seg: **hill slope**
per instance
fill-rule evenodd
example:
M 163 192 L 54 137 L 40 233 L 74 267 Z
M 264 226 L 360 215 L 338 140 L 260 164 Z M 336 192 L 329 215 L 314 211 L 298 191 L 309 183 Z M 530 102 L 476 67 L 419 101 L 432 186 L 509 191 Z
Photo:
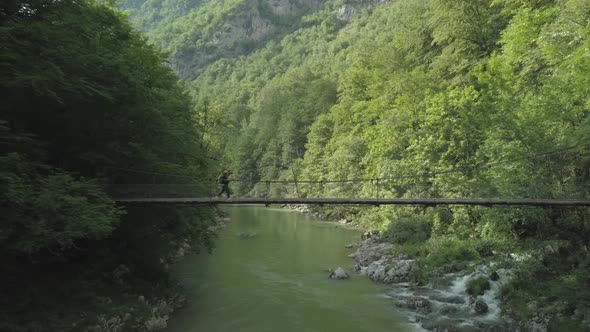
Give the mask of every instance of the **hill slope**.
M 207 66 L 221 58 L 232 58 L 248 54 L 267 41 L 290 32 L 298 28 L 301 16 L 323 7 L 324 0 L 275 0 L 269 1 L 251 0 L 197 1 L 178 0 L 174 1 L 148 1 L 141 3 L 137 1 L 123 1 L 121 8 L 127 10 L 132 23 L 147 34 L 151 41 L 164 51 L 169 53 L 172 66 L 183 79 L 193 79 L 205 70 Z

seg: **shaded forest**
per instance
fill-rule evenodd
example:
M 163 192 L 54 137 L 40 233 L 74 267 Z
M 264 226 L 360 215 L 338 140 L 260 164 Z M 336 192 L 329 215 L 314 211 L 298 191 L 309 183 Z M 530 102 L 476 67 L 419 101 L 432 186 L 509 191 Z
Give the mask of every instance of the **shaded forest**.
M 212 222 L 213 213 L 208 209 L 116 206 L 108 194 L 111 184 L 150 183 L 154 172 L 196 175 L 209 173 L 209 165 L 195 137 L 200 134 L 192 119 L 195 115 L 190 98 L 174 73 L 164 65 L 166 59 L 133 30 L 121 13 L 93 1 L 14 1 L 2 2 L 0 9 L 0 221 L 0 252 L 2 264 L 0 279 L 0 331 L 101 331 L 115 328 L 127 331 L 141 331 L 159 323 L 179 301 L 175 283 L 168 277 L 167 266 L 190 243 L 195 250 L 210 246 L 210 235 L 207 228 Z M 202 183 L 193 185 L 196 192 L 205 192 Z M 141 169 L 148 172 L 136 173 L 121 169 Z

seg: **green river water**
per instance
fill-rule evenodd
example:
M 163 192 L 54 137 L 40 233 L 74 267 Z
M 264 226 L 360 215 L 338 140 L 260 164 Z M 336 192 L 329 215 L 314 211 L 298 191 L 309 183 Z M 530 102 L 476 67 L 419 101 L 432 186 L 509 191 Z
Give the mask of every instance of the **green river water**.
M 228 207 L 229 218 L 228 225 L 219 235 L 213 254 L 204 253 L 187 257 L 176 266 L 174 274 L 184 287 L 189 302 L 188 306 L 173 314 L 166 332 L 234 332 L 295 331 L 299 332 L 398 331 L 415 331 L 414 327 L 396 312 L 391 300 L 383 295 L 386 289 L 384 285 L 374 284 L 368 278 L 351 274 L 350 280 L 329 280 L 327 269 L 341 266 L 350 273 L 353 260 L 346 256 L 354 250 L 344 246 L 359 239 L 360 232 L 339 227 L 332 223 L 318 221 L 290 211 L 257 207 Z

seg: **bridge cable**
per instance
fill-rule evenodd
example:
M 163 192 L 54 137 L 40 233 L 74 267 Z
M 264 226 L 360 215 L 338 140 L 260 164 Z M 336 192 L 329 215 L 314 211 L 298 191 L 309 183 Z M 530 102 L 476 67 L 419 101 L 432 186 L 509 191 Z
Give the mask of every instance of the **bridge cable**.
M 423 178 L 432 177 L 438 175 L 457 173 L 463 173 L 468 171 L 486 168 L 490 169 L 501 165 L 529 159 L 535 159 L 552 155 L 572 150 L 579 147 L 588 147 L 589 145 L 578 145 L 535 155 L 531 155 L 484 164 L 430 172 L 425 172 L 420 174 L 406 175 L 402 175 L 390 177 L 372 178 L 337 179 L 331 180 L 327 179 L 315 180 L 271 180 L 259 181 L 267 184 L 267 188 L 272 184 L 289 184 L 294 183 L 319 184 L 322 186 L 328 183 L 338 183 L 375 182 L 406 179 Z M 152 175 L 157 175 L 181 178 L 192 179 L 191 183 L 187 184 L 157 184 L 160 185 L 191 185 L 199 183 L 209 183 L 217 180 L 213 178 L 200 178 L 186 175 L 158 172 L 128 168 L 109 166 L 104 168 L 114 169 Z M 234 179 L 230 182 L 252 182 L 251 178 L 247 180 L 241 179 Z M 134 185 L 139 186 L 147 184 L 120 184 L 123 185 Z M 589 152 L 582 154 L 585 155 Z

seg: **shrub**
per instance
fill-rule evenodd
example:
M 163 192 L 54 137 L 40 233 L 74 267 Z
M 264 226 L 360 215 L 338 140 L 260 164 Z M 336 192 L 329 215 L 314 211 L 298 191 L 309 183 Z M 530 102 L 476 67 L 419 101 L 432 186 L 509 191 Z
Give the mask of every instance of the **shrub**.
M 427 256 L 429 252 L 427 246 L 424 245 L 424 243 L 405 243 L 394 246 L 391 250 L 392 255 L 407 255 L 412 258 L 418 258 Z
M 483 276 L 479 276 L 479 277 L 472 279 L 468 281 L 466 287 L 466 291 L 468 294 L 476 296 L 477 295 L 483 295 L 485 291 L 490 289 L 490 284 L 487 277 Z
M 472 241 L 463 241 L 452 238 L 439 238 L 435 239 L 428 240 L 429 254 L 425 259 L 425 263 L 436 266 L 440 266 L 454 262 L 467 262 L 476 260 L 480 257 L 473 247 Z
M 391 222 L 383 233 L 383 237 L 387 240 L 395 244 L 412 243 L 418 243 L 423 242 L 430 238 L 432 227 L 432 222 L 429 216 L 416 214 L 409 216 L 404 216 Z

